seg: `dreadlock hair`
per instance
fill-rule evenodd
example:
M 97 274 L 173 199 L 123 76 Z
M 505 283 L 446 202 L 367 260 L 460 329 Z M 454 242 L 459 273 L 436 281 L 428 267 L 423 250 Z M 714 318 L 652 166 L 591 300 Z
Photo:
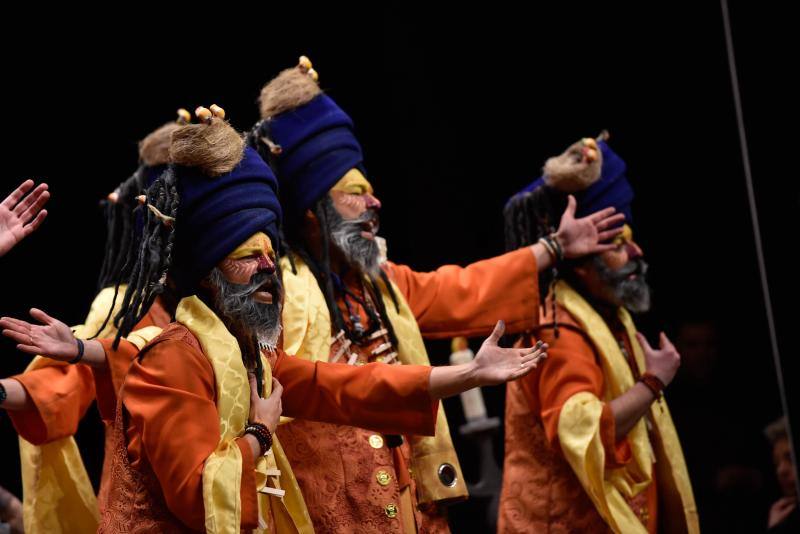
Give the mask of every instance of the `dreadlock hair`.
M 120 310 L 113 320 L 118 330 L 113 347 L 117 348 L 121 338 L 127 336 L 146 314 L 156 297 L 165 292 L 166 282 L 166 275 L 170 265 L 174 239 L 175 226 L 174 221 L 179 203 L 175 176 L 172 169 L 167 169 L 146 191 L 147 209 L 141 210 L 144 221 L 141 237 L 132 263 L 127 287 Z M 163 215 L 172 218 L 172 222 L 163 219 Z
M 541 186 L 530 192 L 516 194 L 508 201 L 503 211 L 505 231 L 505 241 L 506 251 L 511 251 L 537 243 L 539 239 L 556 231 L 560 218 L 567 206 L 568 198 L 567 194 L 549 186 Z M 561 273 L 555 266 L 551 269 L 542 271 L 539 275 L 539 287 L 548 287 L 555 297 L 555 284 L 559 278 L 572 279 L 572 268 L 578 260 L 566 259 L 561 264 L 564 268 Z M 558 324 L 555 314 L 555 298 L 553 299 L 553 318 L 555 326 L 555 337 L 559 336 Z M 541 304 L 545 303 L 547 293 L 540 294 Z
M 107 231 L 105 253 L 98 280 L 98 292 L 107 287 L 114 287 L 114 295 L 107 315 L 101 325 L 90 339 L 96 338 L 105 328 L 111 318 L 117 299 L 120 285 L 129 278 L 132 266 L 132 257 L 137 249 L 139 242 L 139 234 L 136 229 L 141 209 L 136 197 L 144 190 L 145 174 L 145 166 L 140 166 L 135 173 L 117 187 L 113 193 L 114 199 L 110 198 L 103 201 L 103 206 L 105 213 Z
M 140 166 L 129 178 L 121 183 L 115 190 L 113 194 L 115 199 L 106 199 L 102 203 L 104 209 L 107 226 L 107 231 L 105 253 L 98 280 L 98 290 L 115 285 L 128 278 L 129 270 L 124 270 L 127 254 L 135 237 L 135 218 L 132 214 L 138 208 L 137 196 L 144 190 L 144 167 Z

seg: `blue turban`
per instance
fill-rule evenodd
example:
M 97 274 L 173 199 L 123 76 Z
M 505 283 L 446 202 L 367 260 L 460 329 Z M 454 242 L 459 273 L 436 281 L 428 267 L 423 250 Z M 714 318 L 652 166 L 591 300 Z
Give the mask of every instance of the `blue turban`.
M 354 126 L 350 117 L 327 95 L 320 94 L 309 102 L 295 109 L 282 113 L 263 123 L 261 132 L 281 146 L 281 152 L 275 161 L 281 193 L 281 199 L 288 222 L 294 222 L 330 190 L 350 169 L 357 168 L 366 174 L 363 167 L 363 157 L 361 147 L 354 134 Z
M 610 148 L 606 142 L 601 140 L 597 142 L 603 156 L 603 160 L 600 179 L 590 185 L 587 189 L 574 193 L 577 202 L 576 217 L 584 217 L 608 207 L 615 207 L 617 212 L 625 215 L 625 224 L 631 225 L 632 221 L 631 204 L 635 194 L 625 175 L 626 163 Z M 544 177 L 540 177 L 523 189 L 520 193 L 531 192 L 545 185 Z
M 253 148 L 246 147 L 242 161 L 229 173 L 212 179 L 194 168 L 174 166 L 179 202 L 175 224 L 175 248 L 169 274 L 176 284 L 180 295 L 194 294 L 200 281 L 221 261 L 247 239 L 257 232 L 264 231 L 276 245 L 281 217 L 281 208 L 277 195 L 278 184 L 273 172 Z

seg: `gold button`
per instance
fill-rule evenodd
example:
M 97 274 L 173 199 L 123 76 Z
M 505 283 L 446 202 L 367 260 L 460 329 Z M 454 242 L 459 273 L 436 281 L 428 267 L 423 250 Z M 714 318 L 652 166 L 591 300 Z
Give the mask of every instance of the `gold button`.
M 384 442 L 383 438 L 379 435 L 371 435 L 369 438 L 369 443 L 373 448 L 378 449 L 382 448 L 384 444 Z
M 393 503 L 390 503 L 385 506 L 385 512 L 388 518 L 395 518 L 398 514 L 398 510 L 397 505 Z
M 387 486 L 391 481 L 391 475 L 387 471 L 383 470 L 379 470 L 376 474 L 376 478 L 378 483 L 382 486 Z

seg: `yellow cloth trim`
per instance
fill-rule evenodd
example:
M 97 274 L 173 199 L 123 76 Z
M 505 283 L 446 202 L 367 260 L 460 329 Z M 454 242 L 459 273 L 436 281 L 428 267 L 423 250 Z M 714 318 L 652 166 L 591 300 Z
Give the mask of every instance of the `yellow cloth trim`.
M 362 195 L 367 193 L 371 194 L 373 193 L 373 189 L 371 185 L 360 170 L 354 168 L 349 170 L 331 189 L 331 191 L 337 191 L 349 194 Z
M 95 494 L 75 441 L 73 437 L 66 437 L 38 447 L 19 437 L 23 493 L 23 520 L 26 533 L 78 534 L 98 530 L 99 513 Z M 95 298 L 84 323 L 75 327 L 76 337 L 89 337 L 95 334 L 107 316 L 114 296 L 114 287 L 102 289 Z M 25 372 L 48 366 L 68 364 L 37 355 L 27 367 Z M 97 337 L 106 338 L 117 334 L 113 324 L 111 320 Z M 121 285 L 116 299 L 114 313 L 118 312 L 127 286 Z
M 227 256 L 227 259 L 238 259 L 250 256 L 262 254 L 268 254 L 273 251 L 270 238 L 264 232 L 257 232 L 243 243 Z
M 281 258 L 283 282 L 288 298 L 285 299 L 282 314 L 283 321 L 284 347 L 287 353 L 312 361 L 327 361 L 330 354 L 331 342 L 331 318 L 323 295 L 316 280 L 308 267 L 299 257 L 294 256 L 297 274 L 293 273 L 288 258 Z M 411 466 L 417 485 L 417 496 L 420 504 L 468 498 L 466 485 L 452 441 L 443 408 L 440 403 L 437 419 L 435 437 L 408 436 L 412 451 Z M 398 360 L 404 364 L 430 365 L 425 346 L 416 319 L 399 289 L 393 284 L 394 293 L 397 297 L 399 309 L 398 313 L 386 287 L 379 282 L 388 317 L 398 338 Z M 439 480 L 438 469 L 442 463 L 450 463 L 456 470 L 456 484 L 448 488 Z
M 221 321 L 199 298 L 193 296 L 181 300 L 176 311 L 176 320 L 185 326 L 195 335 L 214 370 L 217 392 L 217 404 L 220 420 L 220 441 L 216 449 L 205 462 L 203 473 L 203 492 L 207 532 L 216 534 L 239 533 L 241 521 L 241 500 L 240 496 L 242 463 L 241 452 L 234 440 L 243 434 L 250 408 L 250 390 L 246 369 L 243 363 L 238 343 Z M 314 532 L 305 505 L 290 467 L 276 436 L 274 436 L 272 453 L 256 461 L 257 490 L 267 485 L 287 491 L 283 499 L 258 493 L 259 509 L 263 526 L 269 523 L 262 517 L 271 511 L 280 532 Z M 271 369 L 267 361 L 262 359 L 265 371 L 264 388 L 265 396 L 271 391 Z M 267 470 L 278 468 L 281 472 L 280 478 L 266 475 Z
M 635 496 L 651 483 L 653 463 L 658 459 L 660 500 L 680 505 L 659 512 L 676 532 L 699 532 L 697 513 L 685 463 L 675 429 L 665 402 L 653 403 L 649 412 L 658 438 L 657 449 L 660 454 L 655 454 L 648 435 L 645 418 L 640 419 L 627 436 L 633 457 L 628 464 L 620 468 L 605 469 L 605 452 L 600 437 L 600 418 L 604 402 L 608 402 L 624 393 L 634 385 L 633 374 L 613 335 L 602 317 L 574 290 L 565 281 L 559 281 L 556 287 L 557 302 L 567 310 L 589 336 L 600 357 L 605 383 L 602 402 L 593 395 L 585 392 L 574 395 L 563 405 L 559 418 L 558 433 L 562 451 L 601 515 L 615 532 L 646 532 L 645 528 L 627 504 L 625 497 Z M 635 337 L 636 329 L 628 312 L 620 307 L 618 315 L 629 337 L 640 372 L 644 371 L 644 354 Z

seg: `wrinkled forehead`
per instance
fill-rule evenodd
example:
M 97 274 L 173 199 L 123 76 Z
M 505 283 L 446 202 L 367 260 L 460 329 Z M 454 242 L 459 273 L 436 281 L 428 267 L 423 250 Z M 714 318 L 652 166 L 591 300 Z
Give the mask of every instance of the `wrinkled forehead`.
M 373 193 L 373 189 L 370 183 L 359 169 L 352 168 L 331 188 L 331 191 L 336 191 L 351 194 L 355 194 L 360 195 Z
M 271 255 L 273 252 L 272 244 L 270 239 L 264 232 L 257 232 L 241 244 L 232 252 L 227 257 L 227 259 L 238 259 L 251 256 L 263 254 L 264 255 Z

